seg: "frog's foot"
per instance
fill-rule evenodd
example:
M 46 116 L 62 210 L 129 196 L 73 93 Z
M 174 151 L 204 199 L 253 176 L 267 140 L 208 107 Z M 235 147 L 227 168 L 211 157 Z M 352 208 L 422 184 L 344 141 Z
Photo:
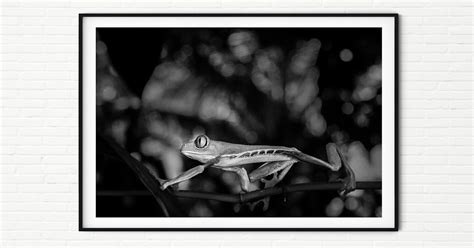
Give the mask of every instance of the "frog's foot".
M 344 178 L 341 178 L 337 180 L 343 183 L 341 189 L 338 190 L 338 193 L 342 196 L 344 196 L 353 191 L 356 189 L 356 182 L 355 175 L 351 168 L 348 165 L 346 161 L 343 162 L 345 173 L 346 174 Z
M 271 179 L 267 179 L 263 178 L 259 180 L 264 184 L 264 188 L 271 188 L 273 187 L 281 181 L 283 177 L 278 175 L 278 172 L 271 174 Z M 254 210 L 259 203 L 263 203 L 263 207 L 262 209 L 263 211 L 267 211 L 269 207 L 269 205 L 270 197 L 266 197 L 264 198 L 248 204 L 251 211 L 255 211 Z
M 342 182 L 342 187 L 338 191 L 338 193 L 342 196 L 344 196 L 353 191 L 356 189 L 356 182 L 355 175 L 352 169 L 348 163 L 344 155 L 341 150 L 334 145 L 332 145 L 334 150 L 332 155 L 332 159 L 333 161 L 338 160 L 338 163 L 340 163 L 340 167 L 339 172 L 344 177 L 337 180 L 341 182 Z
M 167 190 L 165 189 L 170 188 L 174 191 L 178 191 L 179 189 L 179 184 L 172 184 L 168 182 L 170 180 L 166 181 L 163 182 L 161 187 L 159 188 L 162 190 Z
M 273 173 L 271 179 L 267 179 L 263 178 L 259 180 L 265 185 L 264 188 L 269 188 L 275 186 L 280 180 L 277 174 L 278 173 Z
M 259 203 L 263 203 L 263 207 L 262 209 L 263 211 L 267 211 L 269 206 L 270 197 L 265 197 L 265 198 L 258 200 L 254 202 L 248 203 L 248 205 L 251 211 L 253 212 L 255 209 L 258 204 L 259 206 Z
M 343 182 L 343 184 L 342 188 L 338 190 L 338 193 L 342 196 L 344 196 L 353 191 L 356 189 L 356 182 L 353 178 L 349 177 L 347 177 L 343 179 L 339 179 L 339 181 Z
M 234 205 L 233 209 L 234 213 L 239 213 L 241 209 L 241 205 L 242 204 L 238 203 Z

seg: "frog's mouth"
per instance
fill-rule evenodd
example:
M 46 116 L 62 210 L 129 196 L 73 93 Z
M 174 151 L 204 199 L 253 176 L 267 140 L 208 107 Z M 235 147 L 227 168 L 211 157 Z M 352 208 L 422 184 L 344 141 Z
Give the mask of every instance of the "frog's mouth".
M 213 156 L 208 154 L 204 154 L 200 152 L 186 151 L 181 150 L 181 153 L 187 157 L 191 159 L 199 161 L 203 163 L 205 163 L 213 159 L 214 158 Z

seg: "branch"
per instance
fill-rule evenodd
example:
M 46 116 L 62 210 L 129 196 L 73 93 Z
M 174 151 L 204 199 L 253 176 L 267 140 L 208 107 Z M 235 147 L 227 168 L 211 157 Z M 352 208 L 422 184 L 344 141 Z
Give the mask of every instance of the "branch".
M 287 193 L 306 191 L 315 191 L 336 190 L 340 189 L 344 185 L 340 182 L 335 182 L 331 183 L 316 183 L 294 184 L 293 185 L 276 187 L 259 190 L 241 194 L 221 194 L 209 192 L 183 191 L 176 191 L 173 193 L 176 197 L 187 198 L 203 199 L 208 200 L 213 200 L 232 203 L 243 203 L 256 200 L 265 197 Z M 378 181 L 372 182 L 357 182 L 356 189 L 381 189 L 382 182 Z
M 177 217 L 185 216 L 185 213 L 181 209 L 177 201 L 170 192 L 172 192 L 168 190 L 162 191 L 160 188 L 160 184 L 147 168 L 134 158 L 129 155 L 126 151 L 112 140 L 102 135 L 98 135 L 97 139 L 104 142 L 108 145 L 123 162 L 129 166 L 138 177 L 153 196 L 162 210 L 165 216 L 179 216 Z

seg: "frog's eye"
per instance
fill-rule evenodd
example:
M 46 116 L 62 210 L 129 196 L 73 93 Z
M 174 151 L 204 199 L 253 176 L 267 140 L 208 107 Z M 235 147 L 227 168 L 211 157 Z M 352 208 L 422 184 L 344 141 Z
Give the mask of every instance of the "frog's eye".
M 203 148 L 207 146 L 208 144 L 208 140 L 207 136 L 203 135 L 201 135 L 197 137 L 194 142 L 196 147 L 199 148 Z

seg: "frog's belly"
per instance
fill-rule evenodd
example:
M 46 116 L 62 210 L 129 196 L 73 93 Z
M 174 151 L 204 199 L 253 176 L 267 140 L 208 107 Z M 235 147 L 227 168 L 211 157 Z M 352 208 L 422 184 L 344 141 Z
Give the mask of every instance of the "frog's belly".
M 213 166 L 216 167 L 230 167 L 240 165 L 255 163 L 273 162 L 276 161 L 286 161 L 294 159 L 294 158 L 284 155 L 280 154 L 276 154 L 272 155 L 260 154 L 262 155 L 257 155 L 246 157 L 222 157 L 218 160 L 220 161 Z

